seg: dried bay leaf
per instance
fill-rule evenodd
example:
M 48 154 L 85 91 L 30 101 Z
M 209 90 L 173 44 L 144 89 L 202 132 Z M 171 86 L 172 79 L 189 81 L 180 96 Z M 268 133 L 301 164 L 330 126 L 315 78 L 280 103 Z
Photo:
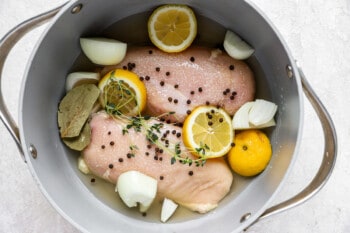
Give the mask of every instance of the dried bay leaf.
M 99 88 L 93 84 L 84 84 L 74 88 L 70 91 L 67 94 L 62 100 L 59 105 L 58 114 L 58 126 L 59 124 L 61 138 L 69 138 L 78 137 L 84 125 L 88 118 L 95 103 L 99 96 L 100 92 Z
M 88 122 L 86 122 L 79 136 L 71 138 L 63 138 L 63 142 L 70 148 L 74 150 L 81 151 L 88 145 L 89 145 L 91 138 L 91 130 L 90 126 Z

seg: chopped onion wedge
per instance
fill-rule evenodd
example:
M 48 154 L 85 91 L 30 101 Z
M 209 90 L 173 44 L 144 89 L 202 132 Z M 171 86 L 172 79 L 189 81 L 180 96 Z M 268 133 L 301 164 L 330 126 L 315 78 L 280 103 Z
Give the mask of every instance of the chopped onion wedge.
M 274 118 L 274 116 L 277 110 L 277 105 L 271 102 L 262 99 L 258 99 L 253 102 L 248 102 L 241 106 L 235 114 L 232 121 L 233 129 L 235 130 L 239 130 L 255 128 L 256 129 L 270 127 L 276 125 Z
M 254 49 L 244 41 L 235 33 L 231 31 L 227 30 L 225 36 L 223 45 L 226 51 L 231 57 L 236 59 L 239 60 L 247 59 L 249 57 L 254 53 Z
M 276 124 L 275 120 L 272 118 L 271 120 L 266 123 L 256 126 L 252 125 L 254 124 L 250 124 L 251 126 L 251 128 L 262 129 L 260 128 L 265 128 L 273 126 L 277 125 Z
M 90 171 L 83 158 L 80 156 L 78 159 L 78 168 L 82 173 L 86 174 L 90 174 Z
M 151 177 L 137 171 L 129 171 L 121 174 L 118 179 L 115 191 L 119 193 L 119 195 L 125 204 L 129 207 L 136 207 L 138 203 L 140 212 L 146 212 L 151 205 L 156 195 L 157 189 L 157 180 Z
M 232 121 L 233 128 L 237 130 L 250 128 L 249 119 L 249 112 L 252 107 L 254 104 L 254 102 L 247 102 L 239 108 L 237 112 L 235 114 Z
M 270 121 L 274 116 L 277 110 L 277 105 L 269 101 L 264 100 L 260 99 L 256 99 L 249 113 L 249 122 L 256 126 L 262 125 Z
M 165 198 L 164 199 L 161 212 L 161 220 L 162 222 L 166 222 L 174 213 L 178 206 L 176 203 L 169 199 Z
M 82 84 L 95 84 L 99 81 L 100 77 L 100 75 L 99 73 L 89 72 L 76 72 L 68 74 L 66 81 L 66 92 L 67 92 L 73 88 Z
M 114 39 L 100 38 L 81 38 L 80 43 L 82 50 L 87 57 L 94 63 L 100 65 L 115 65 L 121 62 L 125 58 L 127 48 L 127 44 Z

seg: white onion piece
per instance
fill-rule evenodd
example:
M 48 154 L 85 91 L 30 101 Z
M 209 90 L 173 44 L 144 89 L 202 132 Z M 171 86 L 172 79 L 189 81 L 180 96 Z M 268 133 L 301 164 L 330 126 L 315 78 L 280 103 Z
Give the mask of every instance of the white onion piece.
M 162 205 L 161 216 L 161 220 L 162 222 L 166 222 L 174 213 L 178 206 L 178 204 L 177 204 L 171 200 L 166 198 L 165 197 Z
M 80 43 L 82 50 L 87 57 L 94 63 L 100 65 L 115 65 L 121 62 L 125 58 L 127 48 L 127 44 L 114 39 L 100 38 L 80 38 Z
M 264 100 L 260 99 L 256 99 L 252 107 L 249 112 L 249 122 L 256 126 L 262 125 L 265 124 L 271 120 L 274 116 L 277 110 L 277 105 L 269 101 Z
M 99 73 L 89 72 L 75 72 L 73 73 L 68 74 L 66 81 L 66 90 L 67 92 L 73 88 L 80 85 L 85 84 L 97 84 L 100 78 L 100 74 Z
M 274 116 L 277 110 L 277 105 L 271 102 L 262 99 L 258 99 L 253 102 L 248 102 L 241 106 L 235 114 L 232 120 L 232 125 L 234 130 L 238 130 L 251 129 L 255 128 L 256 129 L 271 127 L 276 125 L 274 118 Z
M 250 128 L 249 119 L 249 112 L 254 103 L 255 102 L 247 102 L 239 108 L 237 112 L 235 114 L 232 121 L 233 129 L 238 130 L 244 129 L 248 129 Z
M 264 124 L 263 124 L 256 126 L 250 123 L 250 128 L 254 128 L 259 129 L 270 127 L 277 125 L 276 124 L 275 120 L 272 118 L 271 120 Z
M 82 173 L 86 174 L 90 174 L 90 171 L 83 158 L 81 157 L 79 157 L 78 160 L 78 168 Z
M 119 193 L 119 195 L 125 204 L 129 207 L 136 207 L 138 203 L 140 212 L 146 212 L 151 205 L 156 195 L 157 189 L 157 180 L 151 177 L 137 171 L 129 171 L 121 174 L 118 179 L 115 191 Z
M 247 59 L 249 57 L 254 53 L 254 49 L 244 41 L 235 33 L 231 31 L 227 30 L 225 36 L 223 45 L 225 49 L 225 50 L 231 57 L 236 59 L 239 60 Z

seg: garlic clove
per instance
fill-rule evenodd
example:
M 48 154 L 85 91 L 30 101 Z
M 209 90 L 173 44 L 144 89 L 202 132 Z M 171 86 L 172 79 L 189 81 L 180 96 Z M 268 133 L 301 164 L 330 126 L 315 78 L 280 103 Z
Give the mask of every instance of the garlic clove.
M 78 159 L 78 168 L 82 173 L 86 174 L 90 174 L 90 171 L 87 165 L 82 157 L 80 156 Z

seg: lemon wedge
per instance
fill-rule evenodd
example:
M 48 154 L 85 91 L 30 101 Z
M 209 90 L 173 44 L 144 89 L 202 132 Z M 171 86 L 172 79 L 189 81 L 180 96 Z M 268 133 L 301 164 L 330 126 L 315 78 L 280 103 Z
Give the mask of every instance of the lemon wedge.
M 226 154 L 231 148 L 231 143 L 233 142 L 234 132 L 232 129 L 232 121 L 230 117 L 223 109 L 210 106 L 199 106 L 193 110 L 191 114 L 185 119 L 183 129 L 183 139 L 184 143 L 189 149 L 194 154 L 201 157 L 207 158 L 211 158 L 220 157 Z
M 180 52 L 184 50 L 190 46 L 195 38 L 197 33 L 197 21 L 194 13 L 190 7 L 183 5 L 163 5 L 154 10 L 149 18 L 148 23 L 148 29 L 149 37 L 153 44 L 160 49 L 166 52 L 172 53 L 173 52 Z
M 139 114 L 143 111 L 146 105 L 147 98 L 146 87 L 136 74 L 130 71 L 125 70 L 121 69 L 115 69 L 106 74 L 99 82 L 98 86 L 101 91 L 100 101 L 102 105 L 105 109 L 107 113 L 114 115 L 122 115 L 131 116 Z

